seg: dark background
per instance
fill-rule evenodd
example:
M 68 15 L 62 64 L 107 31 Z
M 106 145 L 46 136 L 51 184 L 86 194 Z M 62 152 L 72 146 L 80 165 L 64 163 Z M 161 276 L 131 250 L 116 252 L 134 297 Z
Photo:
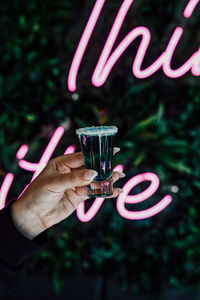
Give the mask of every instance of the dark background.
M 116 125 L 119 129 L 116 146 L 121 147 L 121 152 L 115 156 L 115 164 L 124 164 L 126 177 L 120 181 L 121 186 L 134 175 L 149 171 L 157 174 L 161 182 L 159 189 L 150 199 L 137 205 L 130 205 L 129 209 L 140 210 L 150 207 L 168 193 L 174 198 L 172 204 L 161 213 L 149 219 L 137 221 L 126 220 L 119 215 L 116 209 L 116 198 L 106 201 L 92 221 L 85 223 L 80 222 L 75 213 L 59 225 L 53 227 L 49 232 L 49 245 L 30 259 L 26 281 L 8 299 L 33 299 L 33 297 L 55 299 L 185 299 L 198 299 L 198 289 L 200 278 L 200 226 L 199 222 L 200 130 L 199 116 L 200 110 L 200 84 L 199 77 L 194 77 L 190 72 L 178 79 L 167 78 L 161 70 L 146 80 L 139 80 L 132 75 L 131 68 L 140 40 L 136 40 L 126 51 L 112 71 L 105 85 L 100 88 L 92 87 L 91 76 L 115 17 L 122 1 L 107 0 L 79 70 L 77 91 L 74 95 L 67 90 L 67 77 L 73 56 L 95 1 L 87 0 L 78 1 L 54 0 L 32 1 L 2 0 L 0 4 L 0 147 L 0 170 L 1 182 L 8 171 L 16 176 L 7 198 L 17 197 L 33 175 L 18 168 L 15 155 L 19 147 L 24 143 L 30 146 L 26 159 L 32 162 L 38 162 L 54 130 L 60 125 L 65 127 L 65 133 L 53 156 L 62 155 L 68 145 L 75 145 L 78 152 L 80 148 L 75 133 L 76 128 L 94 125 Z M 172 67 L 176 68 L 181 65 L 200 47 L 200 9 L 199 4 L 190 19 L 185 19 L 182 14 L 188 1 L 182 0 L 169 1 L 163 0 L 135 0 L 131 7 L 118 37 L 117 45 L 130 30 L 138 26 L 145 26 L 152 31 L 152 39 L 144 63 L 147 67 L 164 51 L 176 26 L 182 26 L 185 32 L 173 56 Z M 148 185 L 139 185 L 131 193 L 138 193 Z

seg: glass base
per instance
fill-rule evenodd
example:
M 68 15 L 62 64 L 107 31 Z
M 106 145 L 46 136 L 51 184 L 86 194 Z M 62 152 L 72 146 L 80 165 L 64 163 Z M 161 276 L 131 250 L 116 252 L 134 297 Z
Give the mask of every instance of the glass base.
M 87 186 L 87 193 L 88 197 L 104 197 L 111 196 L 113 193 L 113 182 L 112 177 L 104 181 L 98 182 L 93 181 L 93 182 L 88 185 Z

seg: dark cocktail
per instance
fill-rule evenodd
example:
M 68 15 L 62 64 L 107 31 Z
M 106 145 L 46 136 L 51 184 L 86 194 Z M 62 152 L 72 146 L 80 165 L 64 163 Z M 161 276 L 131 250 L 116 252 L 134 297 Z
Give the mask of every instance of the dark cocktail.
M 115 140 L 115 136 L 118 130 L 118 128 L 114 126 L 94 126 L 90 127 L 87 127 L 76 130 L 76 134 L 78 135 L 84 159 L 84 164 L 86 169 L 92 169 L 98 172 L 98 175 L 94 179 L 94 180 L 91 184 L 87 186 L 88 196 L 103 197 L 108 196 L 113 194 L 112 170 L 113 151 Z

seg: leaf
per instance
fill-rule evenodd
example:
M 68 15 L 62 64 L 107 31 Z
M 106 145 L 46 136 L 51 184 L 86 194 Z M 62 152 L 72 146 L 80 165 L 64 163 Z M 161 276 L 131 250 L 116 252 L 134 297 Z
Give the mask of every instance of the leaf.
M 136 132 L 141 131 L 145 129 L 150 126 L 155 125 L 159 125 L 163 116 L 164 111 L 164 107 L 163 104 L 160 104 L 157 113 L 152 115 L 145 119 L 137 123 L 131 130 L 127 131 L 126 135 L 133 136 Z
M 30 62 L 37 56 L 37 52 L 35 51 L 30 51 L 32 52 L 28 53 L 28 61 Z
M 125 95 L 130 97 L 132 95 L 137 94 L 141 92 L 147 88 L 152 85 L 152 81 L 147 81 L 149 82 L 138 84 L 140 85 L 135 85 L 129 88 L 126 93 L 127 94 Z
M 150 132 L 143 132 L 138 136 L 141 138 L 152 140 L 154 140 L 158 139 L 158 135 Z
M 99 119 L 99 112 L 98 108 L 94 105 L 90 105 L 90 109 L 93 111 L 94 115 L 96 118 L 97 119 Z
M 77 124 L 77 126 L 82 128 L 85 127 L 89 126 L 90 125 L 81 119 L 77 118 L 75 120 Z
M 58 59 L 57 58 L 53 58 L 49 60 L 48 61 L 49 66 L 50 65 L 54 65 L 58 64 Z
M 125 142 L 121 142 L 121 146 L 127 148 L 131 148 L 131 150 L 134 146 L 136 144 L 132 141 L 123 141 Z
M 172 159 L 168 158 L 165 157 L 164 160 L 161 156 L 161 159 L 165 165 L 166 165 L 171 168 L 176 170 L 177 171 L 188 174 L 189 176 L 192 172 L 192 169 L 191 169 L 184 164 L 184 163 L 180 161 L 176 161 Z
M 196 209 L 194 207 L 190 207 L 189 210 L 189 212 L 190 216 L 195 217 L 196 215 Z
M 55 85 L 53 81 L 51 80 L 47 80 L 47 85 L 51 91 L 52 90 L 55 88 Z
M 196 246 L 198 247 L 195 247 L 191 249 L 187 250 L 187 252 L 186 252 L 188 257 L 192 258 L 190 257 L 197 255 L 199 256 L 200 254 L 200 246 Z
M 53 274 L 53 287 L 56 293 L 60 293 L 63 284 L 59 274 L 56 270 Z
M 172 138 L 167 138 L 163 140 L 162 143 L 163 145 L 168 146 L 179 147 L 186 148 L 188 146 L 188 142 L 184 140 L 175 140 Z
M 144 120 L 140 122 L 134 127 L 134 131 L 137 131 L 145 128 L 148 127 L 148 126 L 154 124 L 157 119 L 157 115 L 153 115 Z
M 164 112 L 164 107 L 163 103 L 160 103 L 158 110 L 157 116 L 157 120 L 159 124 L 160 123 L 162 118 L 163 118 Z
M 136 158 L 134 162 L 134 165 L 137 166 L 143 161 L 144 161 L 144 160 L 146 157 L 146 151 L 144 150 L 143 152 L 142 150 Z
M 28 114 L 24 116 L 26 120 L 30 123 L 34 123 L 36 121 L 37 117 L 37 116 L 32 114 Z
M 19 18 L 19 25 L 23 28 L 25 28 L 26 24 L 26 20 L 24 15 L 21 15 Z

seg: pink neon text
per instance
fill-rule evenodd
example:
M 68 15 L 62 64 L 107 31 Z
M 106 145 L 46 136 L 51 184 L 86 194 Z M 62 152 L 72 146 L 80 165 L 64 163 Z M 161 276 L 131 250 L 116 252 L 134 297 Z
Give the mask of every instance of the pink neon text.
M 142 70 L 142 64 L 151 40 L 151 34 L 148 28 L 141 26 L 137 27 L 130 32 L 116 48 L 111 55 L 111 52 L 115 43 L 126 16 L 134 0 L 124 0 L 120 8 L 112 27 L 102 51 L 92 77 L 92 82 L 94 86 L 99 87 L 103 85 L 107 79 L 112 69 L 121 56 L 130 45 L 136 38 L 141 36 L 142 38 L 141 42 L 134 60 L 132 70 L 135 77 L 142 79 L 149 77 L 161 68 L 167 77 L 174 78 L 179 78 L 191 70 L 192 74 L 195 76 L 200 76 L 200 48 L 181 66 L 176 69 L 171 69 L 171 62 L 177 46 L 184 32 L 182 27 L 177 27 L 174 31 L 165 50 L 155 62 L 147 68 Z M 68 82 L 68 89 L 72 92 L 76 90 L 76 85 L 77 77 L 80 66 L 82 60 L 90 39 L 105 3 L 105 0 L 97 0 L 92 11 L 76 51 L 69 71 Z M 184 11 L 184 17 L 189 18 L 200 0 L 190 0 Z
M 171 196 L 167 195 L 159 202 L 153 207 L 144 211 L 131 212 L 126 210 L 124 204 L 127 203 L 135 203 L 140 202 L 145 200 L 155 193 L 159 185 L 159 180 L 158 176 L 152 173 L 146 173 L 135 176 L 131 179 L 125 184 L 123 188 L 125 192 L 117 197 L 117 209 L 120 215 L 125 218 L 134 220 L 148 218 L 153 216 L 157 214 L 163 210 L 170 204 L 172 200 Z M 47 146 L 38 163 L 33 163 L 23 160 L 29 149 L 28 145 L 22 145 L 19 149 L 16 154 L 18 161 L 19 167 L 29 172 L 33 172 L 32 178 L 30 182 L 21 193 L 21 195 L 29 185 L 42 170 L 46 165 L 50 159 L 58 144 L 64 132 L 64 127 L 58 127 L 53 134 Z M 81 222 L 87 222 L 91 220 L 96 214 L 105 200 L 104 198 L 96 198 L 90 208 L 86 213 L 85 210 L 85 204 L 84 202 L 79 205 L 77 209 L 77 216 Z M 14 179 L 14 175 L 10 173 L 5 177 L 0 189 L 0 210 L 5 206 L 7 195 L 10 189 Z M 138 195 L 132 196 L 128 196 L 128 194 L 132 188 L 136 185 L 146 180 L 150 180 L 151 184 L 147 190 L 143 192 Z M 75 147 L 71 145 L 65 150 L 64 154 L 73 153 L 75 152 Z M 115 171 L 123 171 L 124 168 L 123 165 L 119 165 L 114 168 Z

